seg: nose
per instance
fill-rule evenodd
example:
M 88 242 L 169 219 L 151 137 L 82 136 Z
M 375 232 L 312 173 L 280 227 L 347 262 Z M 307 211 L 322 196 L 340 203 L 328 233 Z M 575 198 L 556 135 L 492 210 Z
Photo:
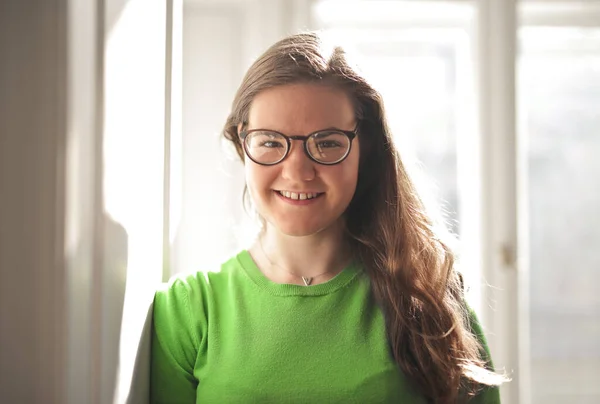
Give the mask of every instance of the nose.
M 299 182 L 313 181 L 316 175 L 315 164 L 306 154 L 301 141 L 297 140 L 291 140 L 291 148 L 286 158 L 279 164 L 282 164 L 282 177 L 287 180 Z

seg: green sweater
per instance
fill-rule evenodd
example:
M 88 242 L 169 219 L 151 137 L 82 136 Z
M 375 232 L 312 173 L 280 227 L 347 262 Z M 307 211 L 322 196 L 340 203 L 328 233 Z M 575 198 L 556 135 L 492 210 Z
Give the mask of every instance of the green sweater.
M 267 279 L 258 268 L 247 251 L 243 251 L 223 265 L 220 272 L 197 273 L 184 279 L 175 279 L 155 296 L 152 334 L 151 403 L 370 403 L 393 403 L 414 404 L 427 402 L 411 386 L 391 357 L 386 339 L 383 315 L 370 294 L 368 278 L 353 264 L 328 282 L 312 286 L 277 284 Z M 476 397 L 473 403 L 495 404 L 500 403 L 498 389 L 490 389 Z

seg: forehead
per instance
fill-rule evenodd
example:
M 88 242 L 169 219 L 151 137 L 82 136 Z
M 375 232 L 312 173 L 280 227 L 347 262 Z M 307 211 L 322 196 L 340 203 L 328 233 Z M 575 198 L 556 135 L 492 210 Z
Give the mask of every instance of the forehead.
M 263 91 L 255 97 L 250 107 L 249 116 L 249 128 L 271 129 L 292 135 L 303 135 L 321 129 L 332 127 L 342 129 L 353 130 L 355 123 L 355 117 L 350 99 L 345 92 L 330 86 L 315 84 L 291 84 L 276 87 Z

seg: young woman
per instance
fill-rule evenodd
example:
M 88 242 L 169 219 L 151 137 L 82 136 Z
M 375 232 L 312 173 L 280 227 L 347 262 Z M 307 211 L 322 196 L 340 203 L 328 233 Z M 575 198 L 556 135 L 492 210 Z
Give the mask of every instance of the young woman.
M 151 396 L 154 403 L 431 403 L 499 403 L 498 386 L 505 378 L 492 372 L 490 358 L 480 326 L 464 301 L 461 279 L 453 264 L 453 254 L 437 235 L 394 146 L 386 121 L 381 97 L 349 63 L 341 47 L 326 49 L 316 33 L 294 35 L 275 44 L 250 67 L 237 93 L 223 133 L 244 161 L 247 190 L 264 226 L 255 244 L 227 261 L 218 272 L 199 273 L 173 281 L 155 297 L 152 353 Z

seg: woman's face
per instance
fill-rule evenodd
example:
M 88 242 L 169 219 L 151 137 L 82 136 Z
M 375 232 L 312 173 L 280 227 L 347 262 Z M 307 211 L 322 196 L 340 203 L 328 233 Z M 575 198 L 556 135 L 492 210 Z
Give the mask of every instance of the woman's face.
M 352 199 L 357 185 L 359 162 L 359 146 L 358 137 L 354 137 L 350 153 L 340 164 L 327 166 L 314 162 L 306 155 L 301 141 L 293 140 L 289 153 L 283 161 L 273 166 L 258 165 L 248 158 L 245 159 L 245 172 L 247 186 L 259 213 L 270 225 L 283 234 L 291 236 L 306 236 L 315 234 L 339 224 L 341 217 Z M 351 131 L 357 126 L 352 105 L 348 96 L 342 91 L 328 86 L 315 84 L 294 84 L 275 87 L 259 93 L 253 100 L 249 113 L 248 129 L 267 129 L 277 131 L 289 136 L 305 136 L 319 130 L 336 128 Z M 302 200 L 303 194 L 319 194 L 316 198 Z

